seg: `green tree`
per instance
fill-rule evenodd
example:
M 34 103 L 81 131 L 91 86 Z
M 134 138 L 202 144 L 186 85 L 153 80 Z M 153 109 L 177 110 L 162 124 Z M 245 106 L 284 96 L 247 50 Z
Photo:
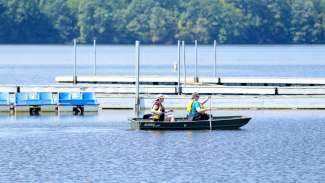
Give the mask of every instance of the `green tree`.
M 47 16 L 42 13 L 39 8 L 36 1 L 32 0 L 27 1 L 13 0 L 6 0 L 4 4 L 6 9 L 5 14 L 6 17 L 10 17 L 10 34 L 8 37 L 8 42 L 19 43 L 48 43 L 55 42 L 58 35 L 58 33 L 53 27 L 50 21 Z
M 90 1 L 84 0 L 80 4 L 78 20 L 78 25 L 80 28 L 80 40 L 83 42 L 91 42 L 94 38 L 101 42 L 114 42 L 116 36 L 118 36 L 118 32 L 116 32 L 114 27 L 116 20 L 114 14 L 114 10 L 119 9 L 119 3 L 124 4 L 123 1 L 115 2 L 117 1 L 95 0 Z
M 295 0 L 292 6 L 292 11 L 293 17 L 291 21 L 292 26 L 291 30 L 293 37 L 293 43 L 325 43 L 324 36 L 325 38 L 324 32 L 324 28 L 325 24 L 324 20 L 325 14 L 325 2 L 322 0 Z
M 207 7 L 205 6 L 207 2 L 206 0 L 191 0 L 189 1 L 184 1 L 181 5 L 180 3 L 181 8 L 179 9 L 183 9 L 187 11 L 182 11 L 179 16 L 177 24 L 178 31 L 176 35 L 177 40 L 178 39 L 183 39 L 187 41 L 188 42 L 192 42 L 193 40 L 197 40 L 200 42 L 206 43 L 210 38 L 209 35 L 209 27 L 208 20 L 206 14 L 206 9 Z
M 315 8 L 314 17 L 315 15 L 315 23 L 314 27 L 315 33 L 315 42 L 318 43 L 325 43 L 325 0 L 314 0 Z
M 145 43 L 149 43 L 151 39 L 150 38 L 150 34 L 149 17 L 151 13 L 151 9 L 157 5 L 154 1 L 155 0 L 133 0 L 130 4 L 125 10 L 124 14 L 126 22 L 126 28 L 130 37 L 132 41 L 137 40 L 139 40 Z
M 220 43 L 240 43 L 242 40 L 243 35 L 241 34 L 243 31 L 242 19 L 243 19 L 242 11 L 234 6 L 233 4 L 226 3 L 223 1 L 212 1 L 211 5 L 209 5 L 208 17 L 209 17 L 208 21 L 210 22 L 210 26 L 209 31 L 211 39 L 215 39 Z
M 52 23 L 53 26 L 58 33 L 59 39 L 58 41 L 61 42 L 71 41 L 74 37 L 75 38 L 79 37 L 79 30 L 77 26 L 76 27 L 77 21 L 76 16 L 72 9 L 71 8 L 70 9 L 66 0 L 40 0 L 39 5 L 43 13 L 47 15 Z
M 9 17 L 8 18 L 5 14 L 5 8 L 3 4 L 3 1 L 1 0 L 0 3 L 0 23 L 1 21 L 0 26 L 0 43 L 6 43 L 8 41 L 8 37 L 10 33 L 10 30 Z
M 293 42 L 296 43 L 309 43 L 313 41 L 313 30 L 312 30 L 315 23 L 314 20 L 313 13 L 314 5 L 312 1 L 310 0 L 295 0 L 295 3 L 292 4 L 292 11 L 293 17 L 291 21 L 292 27 L 291 26 L 291 30 L 293 37 Z
M 172 43 L 174 39 L 174 35 L 176 30 L 176 24 L 175 19 L 172 12 L 160 7 L 155 7 L 151 9 L 151 13 L 149 17 L 149 25 L 150 41 L 154 43 L 162 43 L 167 42 Z
M 290 10 L 290 6 L 286 0 L 262 0 L 258 1 L 252 0 L 236 0 L 232 3 L 237 7 L 240 8 L 243 14 L 242 18 L 243 26 L 243 31 L 241 36 L 244 42 L 249 43 L 275 43 L 279 42 L 286 43 L 290 42 L 291 38 L 289 28 L 291 15 Z
M 135 39 L 146 43 L 174 43 L 178 38 L 190 42 L 197 40 L 201 43 L 210 43 L 216 38 L 220 44 L 235 43 L 270 44 L 277 43 L 325 43 L 325 0 L 205 0 L 83 0 L 0 0 L 0 43 L 60 43 L 69 42 L 77 36 L 82 42 L 89 43 L 95 38 L 102 43 L 133 43 Z

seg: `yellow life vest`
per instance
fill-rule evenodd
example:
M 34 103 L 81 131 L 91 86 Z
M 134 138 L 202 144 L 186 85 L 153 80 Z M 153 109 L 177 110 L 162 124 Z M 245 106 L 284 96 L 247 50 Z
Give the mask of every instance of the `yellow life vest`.
M 188 101 L 186 105 L 186 112 L 190 113 L 192 110 L 193 99 L 192 99 Z
M 190 99 L 186 105 L 186 112 L 191 113 L 192 111 L 192 105 L 194 101 L 192 98 L 191 101 Z M 203 109 L 206 107 L 200 103 L 200 108 Z
M 155 102 L 153 105 L 151 110 L 152 114 L 152 119 L 157 120 L 159 120 L 161 117 L 161 113 L 162 113 L 164 109 L 162 105 L 159 103 Z M 156 111 L 153 107 L 156 105 L 158 105 L 158 109 Z

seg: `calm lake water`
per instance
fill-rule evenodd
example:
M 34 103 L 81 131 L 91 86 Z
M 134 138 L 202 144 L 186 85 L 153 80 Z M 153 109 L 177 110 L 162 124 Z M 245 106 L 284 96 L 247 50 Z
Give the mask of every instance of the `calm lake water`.
M 318 110 L 277 110 L 271 111 L 255 110 L 228 110 L 214 111 L 214 115 L 245 115 L 253 118 L 249 124 L 237 131 L 172 131 L 168 132 L 136 131 L 129 130 L 127 118 L 133 116 L 133 112 L 128 110 L 102 111 L 98 115 L 80 116 L 10 116 L 0 113 L 0 182 L 235 182 L 304 182 L 312 183 L 325 182 L 325 112 Z M 325 77 L 325 45 L 301 46 L 219 46 L 217 53 L 217 75 L 224 76 Z M 55 83 L 54 78 L 58 75 L 72 75 L 74 66 L 73 47 L 69 45 L 0 45 L 0 84 L 46 84 Z M 124 46 L 98 45 L 97 50 L 97 75 L 134 75 L 134 46 Z M 177 60 L 177 46 L 141 46 L 141 75 L 149 74 L 162 75 L 176 75 L 173 65 Z M 209 46 L 199 46 L 199 76 L 213 76 L 214 72 L 213 48 Z M 78 59 L 77 74 L 93 75 L 93 55 L 91 46 L 83 45 L 78 48 Z M 194 75 L 194 47 L 189 45 L 186 53 L 187 71 L 189 75 Z M 179 110 L 176 115 L 185 115 Z
M 288 45 L 282 46 L 278 45 L 264 46 L 219 46 L 217 49 L 217 76 L 254 76 L 309 77 L 325 77 L 325 45 Z M 55 76 L 62 75 L 73 75 L 74 71 L 74 51 L 72 45 L 0 45 L 0 84 L 42 84 L 55 83 Z M 134 75 L 135 50 L 133 45 L 97 45 L 97 75 Z M 141 46 L 141 75 L 178 75 L 174 68 L 174 64 L 177 63 L 177 46 L 169 46 L 155 45 L 149 46 Z M 94 75 L 94 60 L 93 49 L 91 45 L 80 45 L 77 50 L 77 75 Z M 212 46 L 203 45 L 198 47 L 198 76 L 214 76 L 214 51 Z M 194 47 L 191 45 L 186 47 L 186 57 L 187 75 L 195 75 L 195 62 Z M 183 60 L 181 68 L 183 74 Z
M 35 117 L 19 116 L 18 117 L 1 115 L 0 120 L 0 182 L 235 182 L 307 182 L 325 182 L 325 115 L 324 111 L 313 110 L 309 111 L 282 110 L 278 111 L 241 111 L 231 110 L 214 111 L 214 115 L 245 115 L 253 117 L 250 123 L 240 130 L 230 131 L 170 131 L 164 132 L 142 131 L 131 131 L 127 122 L 127 117 L 133 115 L 132 111 L 120 110 L 116 111 L 106 111 L 94 116 L 51 116 Z

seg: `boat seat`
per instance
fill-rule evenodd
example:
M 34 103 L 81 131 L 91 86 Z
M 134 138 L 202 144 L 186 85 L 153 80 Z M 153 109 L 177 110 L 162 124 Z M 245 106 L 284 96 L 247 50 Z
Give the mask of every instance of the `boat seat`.
M 60 92 L 59 95 L 59 104 L 62 105 L 82 105 L 82 94 L 81 96 L 80 92 Z
M 39 93 L 40 103 L 43 105 L 49 105 L 54 104 L 53 95 L 51 92 L 39 92 L 38 95 Z
M 62 105 L 96 105 L 97 103 L 94 92 L 81 92 L 83 93 L 77 92 L 63 92 L 59 93 L 59 104 Z
M 18 105 L 27 105 L 28 95 L 28 93 L 24 92 L 18 92 L 20 93 L 16 93 L 15 98 L 15 104 Z
M 69 104 L 71 100 L 71 93 L 67 92 L 60 92 L 59 95 L 59 104 Z
M 9 93 L 7 92 L 0 92 L 0 105 L 9 105 L 10 104 L 9 97 Z
M 50 92 L 18 92 L 20 93 L 16 93 L 16 105 L 45 105 L 54 104 L 53 99 L 52 93 Z
M 82 99 L 85 104 L 90 105 L 95 105 L 97 104 L 96 97 L 94 92 L 83 92 L 82 95 Z
M 72 92 L 71 95 L 71 99 L 70 104 L 77 105 L 84 105 L 84 103 L 82 99 L 82 94 L 79 92 Z
M 18 92 L 20 93 L 16 93 L 16 105 L 39 105 L 41 104 L 39 96 L 39 94 L 35 92 Z

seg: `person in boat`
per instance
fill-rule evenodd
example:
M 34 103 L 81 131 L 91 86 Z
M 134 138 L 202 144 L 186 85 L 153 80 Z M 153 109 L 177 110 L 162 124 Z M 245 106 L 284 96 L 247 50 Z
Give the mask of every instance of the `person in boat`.
M 173 110 L 170 110 L 166 111 L 166 110 L 162 103 L 164 102 L 164 98 L 166 98 L 162 95 L 158 95 L 155 100 L 152 106 L 151 112 L 152 114 L 152 119 L 155 121 L 162 121 L 175 122 L 175 118 L 172 114 L 168 114 L 169 112 L 173 112 Z
M 200 97 L 198 93 L 194 92 L 191 97 L 190 101 L 188 102 L 186 106 L 186 110 L 187 110 L 188 114 L 187 116 L 189 120 L 194 121 L 203 120 L 207 120 L 209 119 L 209 115 L 206 112 L 209 110 L 203 106 L 210 98 L 211 97 L 206 98 L 203 102 L 200 102 L 198 101 Z

